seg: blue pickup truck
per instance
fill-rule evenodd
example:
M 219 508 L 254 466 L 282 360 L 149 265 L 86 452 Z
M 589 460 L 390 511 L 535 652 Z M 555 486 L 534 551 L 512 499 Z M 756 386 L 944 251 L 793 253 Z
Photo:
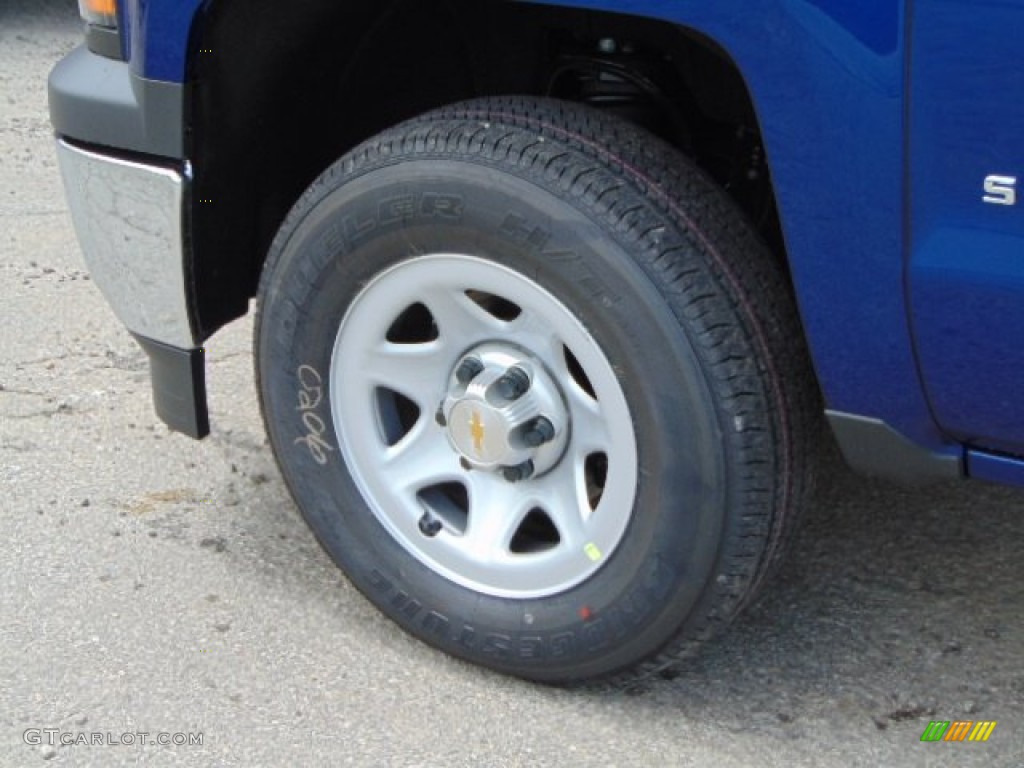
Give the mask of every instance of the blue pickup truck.
M 965 476 L 1024 486 L 1024 222 L 1017 180 L 1024 172 L 1024 71 L 1018 63 L 1024 6 L 999 0 L 635 0 L 569 0 L 556 4 L 494 0 L 80 0 L 86 39 L 50 75 L 50 108 L 70 211 L 94 281 L 150 358 L 156 413 L 173 429 L 199 439 L 208 434 L 203 341 L 256 302 L 255 371 L 263 417 L 279 467 L 300 510 L 325 549 L 366 597 L 408 632 L 457 657 L 537 681 L 629 684 L 667 670 L 736 616 L 770 574 L 809 489 L 822 425 L 828 425 L 851 467 L 917 482 Z

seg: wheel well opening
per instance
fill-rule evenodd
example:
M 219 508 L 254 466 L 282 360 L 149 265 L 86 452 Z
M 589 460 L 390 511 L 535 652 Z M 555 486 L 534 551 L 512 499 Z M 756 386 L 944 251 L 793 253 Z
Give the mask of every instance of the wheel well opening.
M 214 0 L 195 22 L 190 46 L 186 149 L 194 170 L 191 216 L 195 302 L 203 338 L 244 312 L 256 290 L 264 258 L 279 225 L 304 189 L 330 164 L 361 141 L 394 124 L 438 106 L 473 97 L 506 94 L 547 95 L 585 103 L 640 124 L 693 157 L 742 207 L 782 260 L 781 231 L 757 119 L 743 79 L 731 59 L 708 38 L 668 22 L 625 15 L 501 0 L 393 0 L 389 2 L 302 0 L 283 13 L 268 0 Z

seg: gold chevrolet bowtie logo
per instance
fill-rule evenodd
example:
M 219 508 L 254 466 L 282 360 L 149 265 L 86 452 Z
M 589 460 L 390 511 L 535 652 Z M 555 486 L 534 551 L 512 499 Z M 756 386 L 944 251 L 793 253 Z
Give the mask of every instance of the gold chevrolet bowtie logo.
M 479 457 L 483 452 L 483 442 L 485 434 L 485 429 L 478 411 L 474 410 L 470 420 L 470 431 L 473 442 L 474 453 Z

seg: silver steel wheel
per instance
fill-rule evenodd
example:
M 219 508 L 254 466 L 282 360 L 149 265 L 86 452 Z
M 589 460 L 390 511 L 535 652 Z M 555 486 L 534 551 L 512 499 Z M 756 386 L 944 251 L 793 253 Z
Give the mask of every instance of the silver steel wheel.
M 330 371 L 331 409 L 342 455 L 370 510 L 405 550 L 434 571 L 463 586 L 490 595 L 519 598 L 548 596 L 569 589 L 595 573 L 616 549 L 630 521 L 637 487 L 637 448 L 630 411 L 618 379 L 594 338 L 561 302 L 535 282 L 494 262 L 466 255 L 436 254 L 414 257 L 379 274 L 359 293 L 341 322 L 334 345 Z

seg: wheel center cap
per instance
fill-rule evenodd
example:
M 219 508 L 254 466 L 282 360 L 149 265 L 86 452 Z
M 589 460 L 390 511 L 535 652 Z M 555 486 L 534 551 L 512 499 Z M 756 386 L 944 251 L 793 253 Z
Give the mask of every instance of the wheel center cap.
M 545 473 L 560 460 L 568 440 L 570 421 L 563 394 L 541 361 L 526 351 L 509 344 L 492 342 L 480 345 L 464 354 L 450 377 L 447 394 L 440 411 L 450 444 L 468 466 L 478 469 L 495 471 L 514 481 Z
M 474 397 L 466 397 L 457 401 L 451 409 L 448 418 L 448 431 L 450 440 L 460 454 L 476 466 L 483 468 L 490 468 L 503 463 L 510 448 L 510 424 L 501 412 L 484 401 Z

